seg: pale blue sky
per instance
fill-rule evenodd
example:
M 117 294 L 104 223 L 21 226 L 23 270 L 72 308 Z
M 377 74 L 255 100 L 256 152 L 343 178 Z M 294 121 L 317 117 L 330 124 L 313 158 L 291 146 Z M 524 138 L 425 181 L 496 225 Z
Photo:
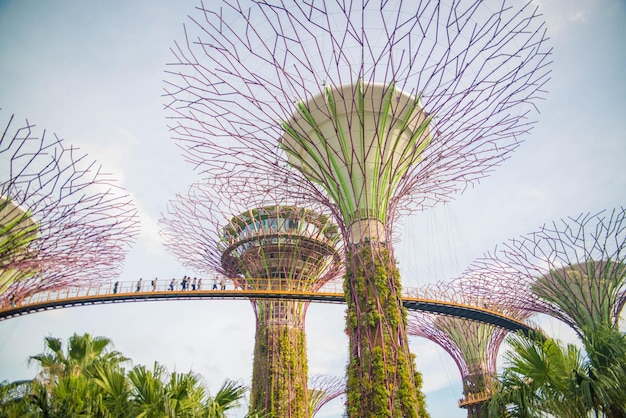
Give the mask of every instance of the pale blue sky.
M 165 64 L 172 60 L 169 49 L 174 39 L 182 40 L 182 23 L 197 1 L 149 0 L 99 2 L 83 0 L 0 0 L 0 121 L 15 113 L 18 120 L 27 119 L 80 147 L 118 177 L 137 202 L 142 220 L 143 233 L 128 258 L 122 280 L 158 277 L 164 281 L 190 273 L 166 253 L 160 242 L 156 222 L 165 208 L 166 201 L 185 189 L 195 178 L 170 139 L 162 106 L 162 93 Z M 535 0 L 545 15 L 554 51 L 552 78 L 546 100 L 540 104 L 539 122 L 511 158 L 490 176 L 446 206 L 405 219 L 398 256 L 404 284 L 410 287 L 456 276 L 473 259 L 502 241 L 534 230 L 546 222 L 578 213 L 618 207 L 626 203 L 626 105 L 626 4 L 621 0 Z M 67 339 L 73 332 L 107 336 L 115 341 L 116 348 L 139 363 L 150 365 L 156 360 L 177 371 L 195 370 L 204 376 L 214 391 L 226 377 L 250 382 L 254 318 L 249 302 L 210 301 L 140 303 L 64 309 L 0 322 L 0 381 L 33 377 L 35 369 L 26 367 L 26 357 L 43 351 L 43 336 L 51 335 Z M 433 418 L 464 417 L 465 413 L 456 406 L 461 393 L 459 374 L 447 354 L 428 341 L 412 338 L 411 344 L 425 378 L 428 407 Z M 343 306 L 313 305 L 307 314 L 310 372 L 343 375 L 347 342 L 343 332 Z M 339 417 L 342 409 L 340 400 L 321 410 L 319 417 Z M 571 338 L 570 331 L 551 321 L 547 330 Z

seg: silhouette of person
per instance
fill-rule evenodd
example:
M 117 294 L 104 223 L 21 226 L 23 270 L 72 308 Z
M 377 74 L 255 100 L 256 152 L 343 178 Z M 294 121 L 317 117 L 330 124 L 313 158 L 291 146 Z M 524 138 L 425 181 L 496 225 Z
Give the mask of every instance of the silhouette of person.
M 141 277 L 137 283 L 136 290 L 136 292 L 140 292 L 141 291 L 142 283 L 142 279 Z
M 114 284 L 113 291 L 113 292 L 115 295 L 118 291 L 119 282 L 117 280 Z

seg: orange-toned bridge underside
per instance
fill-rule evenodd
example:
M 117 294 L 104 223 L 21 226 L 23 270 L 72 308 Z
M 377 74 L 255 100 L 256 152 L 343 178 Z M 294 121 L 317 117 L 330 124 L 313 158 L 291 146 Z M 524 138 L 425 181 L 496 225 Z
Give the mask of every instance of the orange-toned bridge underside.
M 138 301 L 220 299 L 277 299 L 300 300 L 324 303 L 345 303 L 342 287 L 342 283 L 329 283 L 316 292 L 301 292 L 277 289 L 267 290 L 254 290 L 234 288 L 231 283 L 223 290 L 219 284 L 213 289 L 213 282 L 203 284 L 201 288 L 182 290 L 177 282 L 172 291 L 168 283 L 160 283 L 154 287 L 148 282 L 143 282 L 138 290 L 137 282 L 119 282 L 116 290 L 113 284 L 103 284 L 36 293 L 6 305 L 0 306 L 0 321 L 23 315 L 47 310 L 67 307 Z M 421 311 L 464 318 L 491 324 L 513 331 L 529 332 L 532 328 L 531 324 L 507 315 L 506 307 L 494 305 L 469 296 L 416 288 L 403 288 L 402 302 L 408 310 Z

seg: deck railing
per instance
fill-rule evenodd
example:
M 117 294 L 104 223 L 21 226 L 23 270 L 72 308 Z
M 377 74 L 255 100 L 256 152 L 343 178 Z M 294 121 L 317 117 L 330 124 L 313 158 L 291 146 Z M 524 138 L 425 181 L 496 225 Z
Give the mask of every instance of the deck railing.
M 458 401 L 459 408 L 465 408 L 471 405 L 482 403 L 487 401 L 491 398 L 492 394 L 490 390 L 480 392 L 476 393 L 469 393 L 463 398 Z
M 324 302 L 324 298 L 336 301 L 343 301 L 343 283 L 338 281 L 329 282 L 314 292 L 289 288 L 282 289 L 273 282 L 271 289 L 264 289 L 259 284 L 262 279 L 253 279 L 256 289 L 245 289 L 236 285 L 236 280 L 206 279 L 200 282 L 191 278 L 184 290 L 180 279 L 169 280 L 159 279 L 153 284 L 152 280 L 132 281 L 122 281 L 96 284 L 80 287 L 73 287 L 39 292 L 5 302 L 0 308 L 0 313 L 8 311 L 20 311 L 15 314 L 24 314 L 28 307 L 49 304 L 53 302 L 65 302 L 69 305 L 98 300 L 132 300 L 134 295 L 139 299 L 164 299 L 174 297 L 182 298 L 203 297 L 220 297 L 220 294 L 237 297 L 254 299 L 255 295 L 264 296 L 272 295 L 279 296 L 284 294 L 286 298 L 300 295 L 302 300 L 308 298 Z M 448 292 L 430 288 L 404 287 L 401 297 L 405 300 L 442 305 L 447 305 L 476 310 L 524 324 L 529 328 L 535 328 L 534 324 L 519 319 L 512 315 L 507 307 L 488 302 L 483 299 L 464 294 Z M 1 318 L 10 317 L 14 315 L 5 315 Z

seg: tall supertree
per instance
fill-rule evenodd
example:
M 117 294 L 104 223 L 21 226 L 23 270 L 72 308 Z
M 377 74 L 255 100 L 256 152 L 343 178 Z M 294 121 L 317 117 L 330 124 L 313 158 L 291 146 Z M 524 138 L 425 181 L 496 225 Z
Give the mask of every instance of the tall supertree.
M 626 301 L 626 210 L 621 208 L 593 213 L 586 213 L 552 222 L 543 226 L 537 231 L 508 241 L 471 264 L 465 274 L 476 278 L 481 285 L 473 285 L 473 290 L 489 298 L 490 290 L 496 287 L 504 290 L 498 298 L 501 303 L 514 307 L 519 307 L 554 316 L 572 327 L 581 338 L 585 329 L 592 330 L 602 326 L 617 328 L 620 315 Z
M 165 88 L 174 136 L 184 150 L 187 159 L 201 171 L 227 184 L 238 178 L 239 192 L 293 195 L 293 184 L 301 185 L 308 199 L 328 206 L 335 217 L 346 242 L 346 301 L 350 355 L 347 373 L 348 415 L 357 417 L 390 416 L 413 417 L 419 415 L 413 364 L 406 333 L 406 316 L 400 302 L 401 286 L 391 244 L 394 218 L 401 212 L 423 209 L 450 197 L 484 176 L 511 154 L 532 124 L 531 114 L 548 78 L 549 49 L 545 46 L 545 31 L 536 9 L 529 4 L 518 7 L 505 1 L 493 6 L 477 0 L 445 3 L 437 1 L 400 2 L 378 1 L 288 3 L 278 0 L 212 2 L 210 6 L 202 4 L 186 29 L 186 41 L 176 45 Z
M 451 317 L 422 312 L 409 313 L 408 334 L 426 338 L 434 342 L 450 354 L 458 367 L 462 380 L 464 398 L 460 400 L 459 405 L 468 410 L 468 417 L 473 418 L 487 417 L 485 406 L 496 388 L 493 384 L 497 379 L 497 356 L 501 345 L 508 332 L 507 330 L 493 325 L 458 317 Z M 435 293 L 443 291 L 458 293 L 462 292 L 458 282 L 464 279 L 458 279 L 452 282 L 440 283 L 429 285 Z M 526 319 L 531 313 L 527 310 L 506 308 L 506 314 L 517 319 Z M 466 289 L 471 289 L 471 284 L 466 283 Z M 493 304 L 488 306 L 493 309 Z
M 128 195 L 99 165 L 55 135 L 48 134 L 45 130 L 37 131 L 34 125 L 27 121 L 19 128 L 11 115 L 0 135 L 1 184 L 0 201 L 0 304 L 12 302 L 32 293 L 66 287 L 83 286 L 92 282 L 107 280 L 119 276 L 126 252 L 138 234 L 138 219 L 136 209 Z
M 235 199 L 224 201 L 224 194 L 216 192 L 205 183 L 195 183 L 186 197 L 179 196 L 170 204 L 167 217 L 161 220 L 168 248 L 189 266 L 201 271 L 220 274 L 234 280 L 235 285 L 243 289 L 281 292 L 312 292 L 341 275 L 341 235 L 329 216 L 302 206 Z M 311 417 L 308 386 L 308 366 L 306 353 L 305 316 L 309 301 L 277 299 L 251 299 L 256 316 L 256 327 L 250 412 L 275 417 Z
M 346 392 L 345 391 L 345 379 L 339 376 L 323 375 L 312 375 L 309 380 L 309 391 L 311 415 L 314 416 L 329 402 Z

